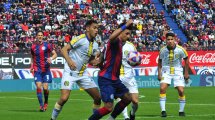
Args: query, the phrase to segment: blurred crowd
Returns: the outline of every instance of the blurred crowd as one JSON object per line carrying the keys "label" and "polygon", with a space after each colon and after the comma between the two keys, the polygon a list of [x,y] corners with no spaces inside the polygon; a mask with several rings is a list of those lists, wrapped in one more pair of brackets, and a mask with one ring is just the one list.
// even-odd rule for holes
{"label": "blurred crowd", "polygon": [[215,31],[215,0],[161,0],[165,7],[165,9],[171,16],[186,35],[188,39],[188,42],[184,44],[184,47],[189,47],[195,50],[207,49],[211,50],[210,49],[214,50],[215,44],[215,37],[214,39]]}
{"label": "blurred crowd", "polygon": [[[154,3],[149,0],[1,0],[0,7],[0,52],[13,53],[20,52],[29,53],[30,48],[35,39],[36,33],[39,29],[44,32],[45,40],[48,42],[53,43],[57,51],[66,44],[73,38],[80,34],[84,33],[84,25],[87,19],[96,19],[100,25],[99,34],[96,38],[97,41],[102,48],[105,40],[107,40],[112,31],[116,29],[120,23],[131,18],[134,19],[134,24],[136,29],[132,31],[132,38],[130,41],[134,43],[138,51],[154,51],[158,50],[165,45],[165,34],[172,30],[167,23],[164,16],[164,11],[157,13]],[[176,35],[176,42],[187,49],[194,50],[198,50],[202,49],[209,50],[215,49],[214,29],[215,27],[214,22],[215,15],[214,17],[215,0],[160,0],[168,14],[175,20],[188,38],[188,43],[182,43]]]}

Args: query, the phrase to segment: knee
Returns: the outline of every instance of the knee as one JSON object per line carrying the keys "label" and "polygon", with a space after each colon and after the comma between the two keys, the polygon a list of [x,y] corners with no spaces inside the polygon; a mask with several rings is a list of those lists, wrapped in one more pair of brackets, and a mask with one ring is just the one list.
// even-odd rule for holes
{"label": "knee", "polygon": [[136,105],[138,105],[139,101],[136,99],[131,101],[133,102],[132,103]]}
{"label": "knee", "polygon": [[166,89],[164,88],[160,88],[160,94],[165,94],[166,93]]}
{"label": "knee", "polygon": [[109,109],[107,110],[111,112],[113,109],[113,103],[105,103],[104,106],[106,109]]}

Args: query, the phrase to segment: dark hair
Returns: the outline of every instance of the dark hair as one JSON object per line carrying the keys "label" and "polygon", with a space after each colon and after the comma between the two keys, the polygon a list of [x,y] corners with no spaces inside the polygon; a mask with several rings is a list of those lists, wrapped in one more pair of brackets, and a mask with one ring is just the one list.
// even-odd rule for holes
{"label": "dark hair", "polygon": [[[128,26],[130,27],[126,27],[126,29],[133,30],[134,29],[133,25]],[[126,25],[126,23],[124,22],[122,23],[117,27],[120,28],[124,25]]]}
{"label": "dark hair", "polygon": [[171,32],[169,32],[166,34],[166,38],[169,36],[175,37],[175,34]]}
{"label": "dark hair", "polygon": [[38,30],[36,34],[37,36],[39,32],[40,33],[40,32],[44,35],[43,31],[39,30],[39,31]]}
{"label": "dark hair", "polygon": [[87,27],[94,23],[97,24],[98,24],[96,20],[88,20],[85,25],[85,27]]}

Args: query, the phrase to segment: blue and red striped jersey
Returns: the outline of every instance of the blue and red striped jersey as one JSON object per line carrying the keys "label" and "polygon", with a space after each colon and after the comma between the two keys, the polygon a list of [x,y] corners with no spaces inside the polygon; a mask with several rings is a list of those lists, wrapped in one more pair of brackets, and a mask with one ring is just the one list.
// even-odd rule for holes
{"label": "blue and red striped jersey", "polygon": [[103,50],[104,55],[104,59],[103,63],[100,67],[100,69],[99,76],[102,77],[112,80],[116,80],[119,79],[120,69],[122,62],[122,41],[117,38],[119,40],[115,40],[115,41],[111,43],[109,40],[105,47],[104,52]]}
{"label": "blue and red striped jersey", "polygon": [[53,50],[53,46],[50,44],[46,42],[41,43],[43,44],[33,44],[31,48],[31,52],[33,61],[33,67],[34,71],[43,72],[45,72],[49,70],[50,69],[50,65],[47,61],[47,58],[49,58],[51,54],[51,53]]}

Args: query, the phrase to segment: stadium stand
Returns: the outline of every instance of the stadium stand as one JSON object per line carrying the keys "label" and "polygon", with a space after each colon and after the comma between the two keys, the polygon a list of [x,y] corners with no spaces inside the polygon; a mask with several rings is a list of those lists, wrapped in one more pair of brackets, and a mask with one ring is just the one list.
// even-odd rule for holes
{"label": "stadium stand", "polygon": [[[2,0],[0,3],[0,51],[4,53],[15,53],[20,52],[29,53],[29,49],[35,38],[36,33],[38,30],[42,30],[48,42],[55,44],[57,50],[66,44],[71,39],[84,32],[83,28],[86,20],[92,18],[98,20],[100,23],[100,33],[97,38],[97,41],[103,45],[103,41],[107,39],[112,31],[122,22],[130,18],[134,19],[137,29],[132,32],[132,38],[131,40],[135,45],[139,51],[153,51],[158,50],[165,45],[165,34],[170,31],[172,31],[176,33],[178,37],[177,42],[188,50],[215,50],[215,41],[214,37],[215,33],[214,29],[215,13],[214,15],[215,2],[211,0],[159,0],[92,0],[16,0]],[[177,31],[184,31],[179,34]],[[176,26],[178,30],[174,30]],[[159,1],[159,8],[158,4]]]}

